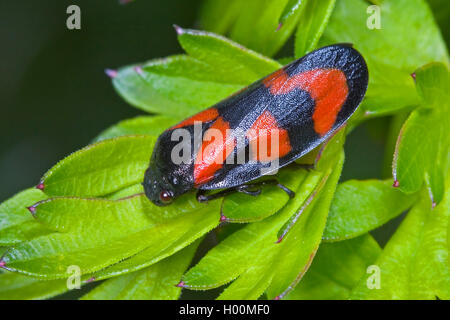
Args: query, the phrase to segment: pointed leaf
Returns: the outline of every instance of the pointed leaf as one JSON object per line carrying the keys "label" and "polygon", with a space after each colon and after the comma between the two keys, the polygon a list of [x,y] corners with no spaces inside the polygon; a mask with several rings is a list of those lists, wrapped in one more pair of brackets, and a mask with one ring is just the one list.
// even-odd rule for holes
{"label": "pointed leaf", "polygon": [[349,240],[342,241],[334,243],[322,243],[311,266],[302,280],[299,284],[292,292],[287,295],[286,299],[291,300],[312,300],[319,299],[324,300],[337,299],[341,300],[348,299],[350,292],[358,283],[361,277],[366,274],[367,268],[374,263],[381,252],[380,245],[368,234]]}
{"label": "pointed leaf", "polygon": [[410,193],[418,191],[421,187],[426,176],[431,193],[432,200],[435,205],[443,198],[443,177],[439,177],[442,173],[449,154],[450,139],[448,134],[450,106],[450,73],[446,66],[437,63],[433,63],[419,69],[416,73],[416,78],[418,90],[423,100],[423,106],[411,113],[401,130],[397,142],[393,164],[393,175],[403,192]]}
{"label": "pointed leaf", "polygon": [[[178,243],[177,248],[173,249],[169,254],[181,249],[208,231],[203,228],[199,231],[195,227],[202,219],[208,222],[211,229],[219,223],[219,201],[213,201],[207,205],[198,203],[190,194],[181,198],[169,207],[158,207],[154,205],[143,195],[139,195],[117,201],[98,199],[57,198],[40,203],[35,209],[35,215],[37,219],[49,227],[60,232],[34,239],[11,248],[3,255],[2,260],[8,269],[43,278],[63,278],[68,275],[67,268],[72,265],[76,265],[80,267],[82,274],[91,273],[111,265],[138,253],[147,248],[152,248],[153,256],[156,260],[157,256],[173,244]],[[185,243],[180,243],[179,239],[184,239]]]}
{"label": "pointed leaf", "polygon": [[[426,192],[422,192],[421,199],[408,214],[375,263],[380,269],[380,289],[368,289],[366,282],[368,277],[364,277],[352,293],[351,299],[433,299],[437,297],[441,299],[450,299],[450,284],[448,234],[448,229],[450,214],[450,193],[446,192],[446,197],[436,208],[432,209],[430,201]],[[447,187],[450,180],[447,178]]]}
{"label": "pointed leaf", "polygon": [[181,288],[175,286],[181,276],[191,261],[200,241],[198,241],[177,253],[147,268],[111,279],[104,282],[81,298],[84,300],[175,300],[179,298],[181,292]]}
{"label": "pointed leaf", "polygon": [[373,180],[353,180],[347,181],[338,185],[331,207],[323,237],[324,240],[337,241],[356,237],[376,228],[382,225],[403,212],[409,208],[416,199],[415,195],[406,195],[400,191],[392,187],[392,182],[390,179],[385,181]]}
{"label": "pointed leaf", "polygon": [[286,235],[281,242],[272,270],[275,275],[267,291],[267,295],[269,299],[277,298],[281,299],[296,286],[308,269],[320,244],[330,205],[341,173],[344,158],[343,151],[331,174],[329,169],[325,174],[329,176],[322,189],[316,190],[317,193],[306,208],[301,207],[301,215],[290,231]]}
{"label": "pointed leaf", "polygon": [[29,211],[25,208],[37,202],[47,198],[47,197],[42,191],[35,189],[27,189],[0,204],[0,245],[10,245],[18,243],[22,241],[29,240],[35,237],[49,233],[50,231],[41,224],[35,221]]}
{"label": "pointed leaf", "polygon": [[179,120],[204,109],[216,103],[254,81],[281,67],[278,63],[225,38],[211,33],[182,29],[177,27],[180,43],[191,56],[181,55],[150,61],[140,66],[136,65],[120,69],[113,79],[113,83],[116,89],[127,102],[143,110],[172,116]]}
{"label": "pointed leaf", "polygon": [[205,290],[218,287],[231,281],[237,277],[254,264],[254,257],[259,255],[263,248],[268,247],[276,248],[277,232],[285,222],[292,214],[295,209],[299,207],[315,188],[320,180],[322,173],[313,171],[307,175],[302,169],[297,176],[292,177],[291,182],[285,184],[290,188],[296,191],[296,196],[277,214],[262,221],[250,224],[232,234],[211,250],[207,254],[202,260],[185,274],[182,279],[186,288],[197,290]]}
{"label": "pointed leaf", "polygon": [[150,136],[128,136],[103,141],[89,146],[79,151],[74,153],[58,163],[44,175],[42,182],[45,193],[50,196],[99,196],[109,194],[139,182],[143,181],[143,177],[150,158],[155,140],[155,138]]}

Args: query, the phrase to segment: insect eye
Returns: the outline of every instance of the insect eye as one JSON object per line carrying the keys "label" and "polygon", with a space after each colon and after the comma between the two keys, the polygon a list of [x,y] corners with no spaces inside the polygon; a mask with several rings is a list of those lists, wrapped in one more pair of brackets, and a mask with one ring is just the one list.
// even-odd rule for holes
{"label": "insect eye", "polygon": [[168,191],[164,190],[160,193],[159,197],[162,202],[166,204],[172,202],[173,198],[172,193]]}

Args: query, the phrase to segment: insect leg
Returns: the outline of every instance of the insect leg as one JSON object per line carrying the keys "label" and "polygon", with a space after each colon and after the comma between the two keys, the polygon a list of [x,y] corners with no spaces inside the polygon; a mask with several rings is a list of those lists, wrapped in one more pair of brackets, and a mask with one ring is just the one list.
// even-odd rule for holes
{"label": "insect leg", "polygon": [[205,202],[223,197],[236,192],[240,192],[249,195],[253,196],[257,196],[261,194],[261,187],[264,185],[275,185],[287,193],[290,198],[292,198],[295,196],[295,192],[291,190],[287,187],[282,184],[276,179],[272,179],[250,184],[246,184],[220,191],[216,193],[210,194],[206,194],[207,190],[199,190],[197,193],[197,201],[201,202]]}

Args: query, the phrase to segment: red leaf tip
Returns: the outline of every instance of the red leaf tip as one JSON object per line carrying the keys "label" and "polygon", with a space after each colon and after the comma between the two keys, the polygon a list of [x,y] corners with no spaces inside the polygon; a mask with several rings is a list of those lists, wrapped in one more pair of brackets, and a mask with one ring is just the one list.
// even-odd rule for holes
{"label": "red leaf tip", "polygon": [[175,24],[172,26],[174,27],[177,34],[180,35],[184,33],[183,27],[182,29],[180,26],[179,26]]}
{"label": "red leaf tip", "polygon": [[143,73],[143,70],[141,66],[135,66],[134,68],[135,72],[139,74],[140,75],[144,74]]}
{"label": "red leaf tip", "polygon": [[398,180],[395,180],[393,184],[394,189],[395,188],[399,187],[399,185],[400,185]]}
{"label": "red leaf tip", "polygon": [[86,280],[85,279],[85,283],[90,283],[95,281],[95,277],[92,277]]}
{"label": "red leaf tip", "polygon": [[186,286],[184,281],[180,281],[176,286],[177,287],[182,287],[180,288],[188,287]]}
{"label": "red leaf tip", "polygon": [[117,77],[118,73],[117,70],[111,69],[105,69],[105,74],[109,77],[113,79],[113,78]]}
{"label": "red leaf tip", "polygon": [[220,220],[220,222],[226,222],[228,219],[225,215],[221,215]]}
{"label": "red leaf tip", "polygon": [[411,76],[414,80],[415,82],[416,78],[416,73],[412,73]]}
{"label": "red leaf tip", "polygon": [[0,268],[4,268],[6,265],[7,264],[3,261],[0,261]]}
{"label": "red leaf tip", "polygon": [[277,27],[276,31],[278,31],[282,28],[283,24],[283,23],[280,22]]}
{"label": "red leaf tip", "polygon": [[32,206],[27,207],[27,208],[32,215],[34,216],[36,213],[36,206],[34,205]]}
{"label": "red leaf tip", "polygon": [[44,183],[42,182],[40,182],[36,187],[36,189],[42,190],[43,191],[45,187]]}

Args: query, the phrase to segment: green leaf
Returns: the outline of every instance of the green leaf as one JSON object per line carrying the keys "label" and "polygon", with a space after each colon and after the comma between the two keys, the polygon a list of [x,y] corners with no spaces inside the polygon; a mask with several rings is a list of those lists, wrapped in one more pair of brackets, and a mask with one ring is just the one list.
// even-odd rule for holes
{"label": "green leaf", "polygon": [[373,264],[382,251],[377,243],[371,236],[367,234],[353,239],[332,243],[325,243],[321,244],[312,264],[304,277],[297,287],[285,297],[289,300],[311,300],[322,299],[324,300],[337,299],[341,300],[348,299],[351,291],[358,283],[361,278],[365,275],[368,267]]}
{"label": "green leaf", "polygon": [[424,0],[385,0],[380,4],[381,24],[381,29],[369,29],[366,25],[370,15],[366,12],[368,5],[366,1],[360,0],[341,0],[337,3],[324,34],[322,44],[327,44],[339,42],[348,42],[353,43],[366,59],[370,73],[369,85],[363,105],[367,113],[384,114],[419,103],[413,80],[410,75],[413,71],[427,62],[440,61],[448,64],[448,56],[446,48],[432,15],[432,14]]}
{"label": "green leaf", "polygon": [[296,197],[291,201],[277,214],[262,221],[249,224],[243,228],[233,233],[212,249],[201,259],[199,263],[188,271],[182,278],[186,288],[196,290],[205,290],[218,287],[231,281],[241,275],[245,270],[254,265],[254,257],[258,255],[266,247],[275,247],[275,243],[277,239],[277,233],[295,209],[299,207],[315,188],[320,180],[322,172],[313,172],[306,174],[304,170],[300,170],[298,175],[292,176],[292,181],[285,184],[290,188],[296,191]]}
{"label": "green leaf", "polygon": [[[302,10],[296,35],[295,42],[295,56],[299,58],[315,49],[320,38],[324,31],[335,5],[336,0],[329,0],[315,1],[307,0]],[[295,2],[301,2],[300,0]]]}
{"label": "green leaf", "polygon": [[[183,279],[183,285],[187,288],[197,290],[205,290],[220,286],[236,279],[222,294],[218,299],[257,299],[273,281],[277,281],[280,272],[285,269],[281,266],[290,262],[285,260],[285,253],[283,249],[290,245],[292,239],[296,239],[296,229],[298,225],[311,224],[315,225],[310,232],[318,232],[318,237],[310,237],[305,250],[310,257],[309,247],[310,243],[316,250],[321,237],[328,209],[324,210],[325,214],[317,214],[316,218],[308,219],[308,213],[303,213],[299,221],[290,225],[291,229],[286,238],[281,244],[277,243],[278,232],[289,218],[301,210],[310,211],[309,204],[321,194],[326,195],[320,205],[326,207],[331,200],[332,192],[319,192],[332,168],[336,167],[331,184],[336,183],[339,176],[343,157],[338,164],[331,162],[329,167],[325,168],[327,173],[314,170],[306,174],[304,170],[299,170],[298,175],[292,174],[286,174],[293,180],[284,183],[290,188],[296,191],[296,195],[281,211],[269,218],[248,225],[236,231],[223,240],[214,248],[195,266],[187,272]],[[333,153],[335,143],[329,141],[325,149]],[[321,227],[316,225],[317,220],[323,222]],[[290,269],[292,270],[305,267],[301,265]],[[328,157],[324,155],[322,159],[328,162]],[[332,139],[340,141],[340,135]],[[330,201],[326,200],[330,196]],[[303,251],[299,255],[304,255]]]}
{"label": "green leaf", "polygon": [[205,0],[200,10],[199,18],[201,24],[204,29],[210,31],[220,34],[225,34],[231,27],[241,12],[243,7],[244,1],[240,0]]}
{"label": "green leaf", "polygon": [[[224,198],[221,211],[223,220],[225,217],[227,222],[247,223],[262,220],[276,213],[288,202],[289,198],[286,192],[282,190],[277,186],[273,185],[269,185],[261,187],[261,195],[254,197],[241,193],[234,193]],[[282,184],[289,180],[289,175],[294,175],[298,173],[298,169],[288,168],[282,170],[277,178]]]}
{"label": "green leaf", "polygon": [[[170,255],[186,246],[209,230],[197,227],[203,219],[210,229],[219,224],[219,201],[214,201],[207,205],[198,203],[189,193],[168,207],[156,207],[143,194],[117,201],[100,199],[56,198],[42,202],[34,208],[36,218],[50,228],[60,232],[39,237],[9,249],[2,258],[8,269],[42,278],[63,278],[68,275],[67,268],[72,265],[80,266],[82,274],[91,273],[111,265],[149,248],[153,255],[146,258],[156,260],[160,254]],[[169,252],[165,251],[176,242],[177,246]]]}
{"label": "green leaf", "polygon": [[[301,8],[303,1],[304,0],[289,0],[284,9],[279,20],[280,24],[284,24],[286,20],[292,16]],[[308,2],[308,0],[305,1]]]}
{"label": "green leaf", "polygon": [[117,124],[112,126],[104,131],[99,135],[95,138],[93,142],[98,142],[104,140],[118,137],[128,135],[149,135],[157,138],[163,131],[177,123],[177,120],[171,117],[161,116],[140,116],[135,118],[122,121]]}
{"label": "green leaf", "polygon": [[[249,0],[244,2],[240,14],[232,28],[230,35],[232,39],[252,49],[268,56],[273,56],[283,45],[291,35],[299,20],[301,9],[303,5],[294,5],[288,4],[288,0]],[[280,21],[284,22],[280,26]],[[286,15],[285,7],[288,13]]]}
{"label": "green leaf", "polygon": [[0,245],[10,245],[31,239],[35,237],[49,233],[50,231],[42,225],[34,220],[27,207],[48,197],[42,191],[35,189],[27,189],[0,204]]}
{"label": "green leaf", "polygon": [[62,293],[68,291],[66,280],[54,280],[44,281],[15,273],[8,272],[6,273],[0,274],[0,300],[21,300],[44,299],[50,298]]}
{"label": "green leaf", "polygon": [[419,69],[416,73],[417,88],[423,100],[423,106],[411,113],[401,130],[397,142],[393,164],[393,177],[399,183],[399,187],[403,192],[410,193],[418,191],[421,187],[426,177],[434,205],[442,199],[443,193],[443,177],[439,177],[442,173],[449,154],[450,139],[448,134],[450,106],[450,74],[445,65],[433,63]]}
{"label": "green leaf", "polygon": [[[442,299],[450,299],[449,246],[448,246],[450,210],[450,192],[446,192],[445,199],[433,210],[427,194],[424,190],[419,201],[408,214],[375,263],[380,269],[380,289],[368,289],[366,282],[368,277],[364,277],[352,293],[351,299],[434,299],[438,297]],[[447,188],[450,182],[447,178]]]}
{"label": "green leaf", "polygon": [[335,241],[352,238],[366,233],[382,225],[403,212],[409,208],[416,199],[416,195],[406,195],[393,187],[390,179],[386,181],[372,180],[361,181],[357,180],[347,181],[338,185],[331,207],[323,237],[324,240]]}
{"label": "green leaf", "polygon": [[215,70],[217,79],[229,83],[234,83],[246,85],[255,81],[282,67],[279,63],[260,54],[239,45],[221,36],[212,33],[181,28],[176,27],[179,34],[178,39],[181,45],[188,55],[210,65],[220,67]]}
{"label": "green leaf", "polygon": [[308,199],[296,215],[300,215],[297,222],[293,225],[291,230],[285,235],[283,241],[278,245],[280,246],[271,271],[276,275],[267,290],[267,295],[269,299],[276,298],[281,299],[295,287],[308,269],[320,244],[330,205],[341,173],[344,160],[343,151],[334,166],[328,168],[325,174],[329,176],[322,188],[315,191],[312,198]]}
{"label": "green leaf", "polygon": [[120,69],[113,80],[114,87],[124,99],[131,104],[143,110],[173,116],[178,120],[202,110],[214,104],[280,67],[278,63],[250,50],[244,48],[240,45],[227,39],[212,33],[181,29],[177,27],[180,44],[193,56],[180,55],[148,62],[140,66],[131,66]]}
{"label": "green leaf", "polygon": [[175,300],[179,298],[181,292],[181,288],[175,286],[191,261],[200,241],[197,242],[169,257],[159,262],[141,270],[110,279],[106,281],[81,298],[84,300]]}
{"label": "green leaf", "polygon": [[139,182],[143,181],[143,176],[149,162],[155,140],[155,138],[150,136],[128,136],[103,141],[89,146],[79,151],[74,153],[61,161],[46,173],[42,180],[44,187],[44,192],[50,196],[100,196],[109,194]]}

